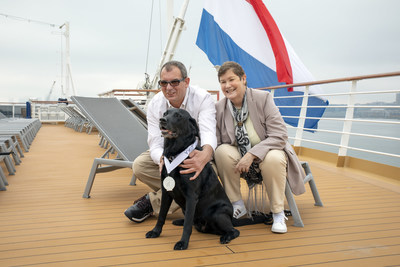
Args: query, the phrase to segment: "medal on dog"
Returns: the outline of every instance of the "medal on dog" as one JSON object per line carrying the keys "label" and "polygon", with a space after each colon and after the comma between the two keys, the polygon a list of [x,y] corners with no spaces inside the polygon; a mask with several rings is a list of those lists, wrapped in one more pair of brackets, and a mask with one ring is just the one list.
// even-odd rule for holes
{"label": "medal on dog", "polygon": [[[175,158],[171,163],[168,158],[164,156],[164,162],[167,172],[168,173],[169,173],[177,167],[183,160],[187,158],[192,151],[196,148],[197,144],[197,140],[195,140],[195,142],[178,155]],[[163,181],[163,185],[166,190],[168,191],[172,191],[175,186],[175,181],[171,176],[167,176]]]}
{"label": "medal on dog", "polygon": [[163,181],[163,185],[166,190],[168,191],[172,191],[175,186],[175,181],[171,176],[167,176]]}

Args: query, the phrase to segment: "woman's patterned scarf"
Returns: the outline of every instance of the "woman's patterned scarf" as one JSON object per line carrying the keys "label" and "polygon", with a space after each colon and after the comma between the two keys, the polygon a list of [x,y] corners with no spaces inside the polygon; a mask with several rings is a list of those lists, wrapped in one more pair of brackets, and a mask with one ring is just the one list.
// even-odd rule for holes
{"label": "woman's patterned scarf", "polygon": [[[244,124],[248,116],[248,110],[246,98],[246,93],[243,100],[241,109],[236,109],[234,105],[228,100],[228,105],[232,114],[233,118],[234,118],[236,123],[235,130],[235,135],[239,153],[242,157],[251,149],[251,145],[246,128]],[[257,184],[262,184],[262,179],[261,172],[259,167],[259,163],[253,161],[249,169],[249,172],[241,174],[241,177],[245,179],[250,189],[254,187]]]}

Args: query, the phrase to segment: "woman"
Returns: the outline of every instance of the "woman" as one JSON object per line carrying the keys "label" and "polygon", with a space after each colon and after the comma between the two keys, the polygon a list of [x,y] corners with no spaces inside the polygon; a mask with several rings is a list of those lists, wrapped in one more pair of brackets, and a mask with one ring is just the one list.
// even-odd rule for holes
{"label": "woman", "polygon": [[256,184],[263,183],[266,189],[274,221],[271,230],[276,233],[287,233],[284,211],[285,192],[286,178],[289,183],[293,193],[297,195],[305,192],[303,180],[304,174],[300,163],[288,140],[286,127],[281,115],[273,100],[272,96],[269,92],[247,88],[246,75],[242,67],[237,62],[225,62],[218,71],[218,77],[222,91],[225,97],[216,104],[217,128],[217,136],[218,146],[215,152],[215,162],[221,179],[227,194],[234,206],[234,218],[240,218],[247,213],[240,191],[240,177],[244,177],[250,189]]}

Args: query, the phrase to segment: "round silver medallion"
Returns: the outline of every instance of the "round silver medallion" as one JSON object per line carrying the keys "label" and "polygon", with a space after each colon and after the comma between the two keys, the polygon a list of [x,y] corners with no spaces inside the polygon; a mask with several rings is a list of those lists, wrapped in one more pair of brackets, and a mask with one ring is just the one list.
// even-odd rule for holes
{"label": "round silver medallion", "polygon": [[163,185],[166,190],[168,191],[172,191],[175,186],[175,181],[172,177],[168,176],[163,180]]}

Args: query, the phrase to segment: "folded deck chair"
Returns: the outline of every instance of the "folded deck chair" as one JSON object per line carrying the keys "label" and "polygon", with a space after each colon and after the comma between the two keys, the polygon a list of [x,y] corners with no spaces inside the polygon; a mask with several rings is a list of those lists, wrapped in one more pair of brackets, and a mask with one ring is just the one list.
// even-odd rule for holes
{"label": "folded deck chair", "polygon": [[[12,136],[0,135],[0,144],[3,143],[6,145],[5,151],[6,149],[7,151],[5,152],[12,152],[9,154],[11,154],[14,160],[15,165],[20,165],[21,161],[20,157],[18,156],[21,155],[17,152],[21,152],[21,147],[20,149],[19,144],[15,136]],[[19,148],[19,151],[16,150]]]}
{"label": "folded deck chair", "polygon": [[13,119],[9,118],[5,119],[3,117],[0,121],[0,135],[13,135],[17,136],[21,143],[25,151],[28,152],[30,146],[34,139],[34,138],[41,127],[41,122],[37,119],[19,119],[21,118]]}
{"label": "folded deck chair", "polygon": [[10,155],[13,153],[11,143],[7,140],[4,141],[0,141],[0,155],[4,156],[4,162],[8,171],[10,175],[14,175],[16,171],[15,165],[14,164],[12,160]]}
{"label": "folded deck chair", "polygon": [[133,113],[133,114],[137,116],[144,127],[147,129],[147,115],[145,111],[143,109],[138,103],[131,99],[124,99],[120,101]]}
{"label": "folded deck chair", "polygon": [[[72,99],[86,117],[98,130],[101,136],[105,138],[111,146],[109,149],[114,149],[118,154],[117,159],[95,158],[92,167],[83,196],[85,198],[89,198],[91,189],[95,178],[96,173],[106,172],[121,168],[131,168],[134,159],[144,151],[148,149],[147,140],[147,131],[133,114],[116,98],[94,98],[73,96]],[[135,182],[133,177],[130,184]]]}
{"label": "folded deck chair", "polygon": [[[6,187],[8,185],[8,181],[7,181],[5,173],[3,171],[1,165],[0,168],[0,191],[4,191],[7,190]],[[0,162],[4,161],[5,162],[7,154],[4,153],[0,153]]]}

